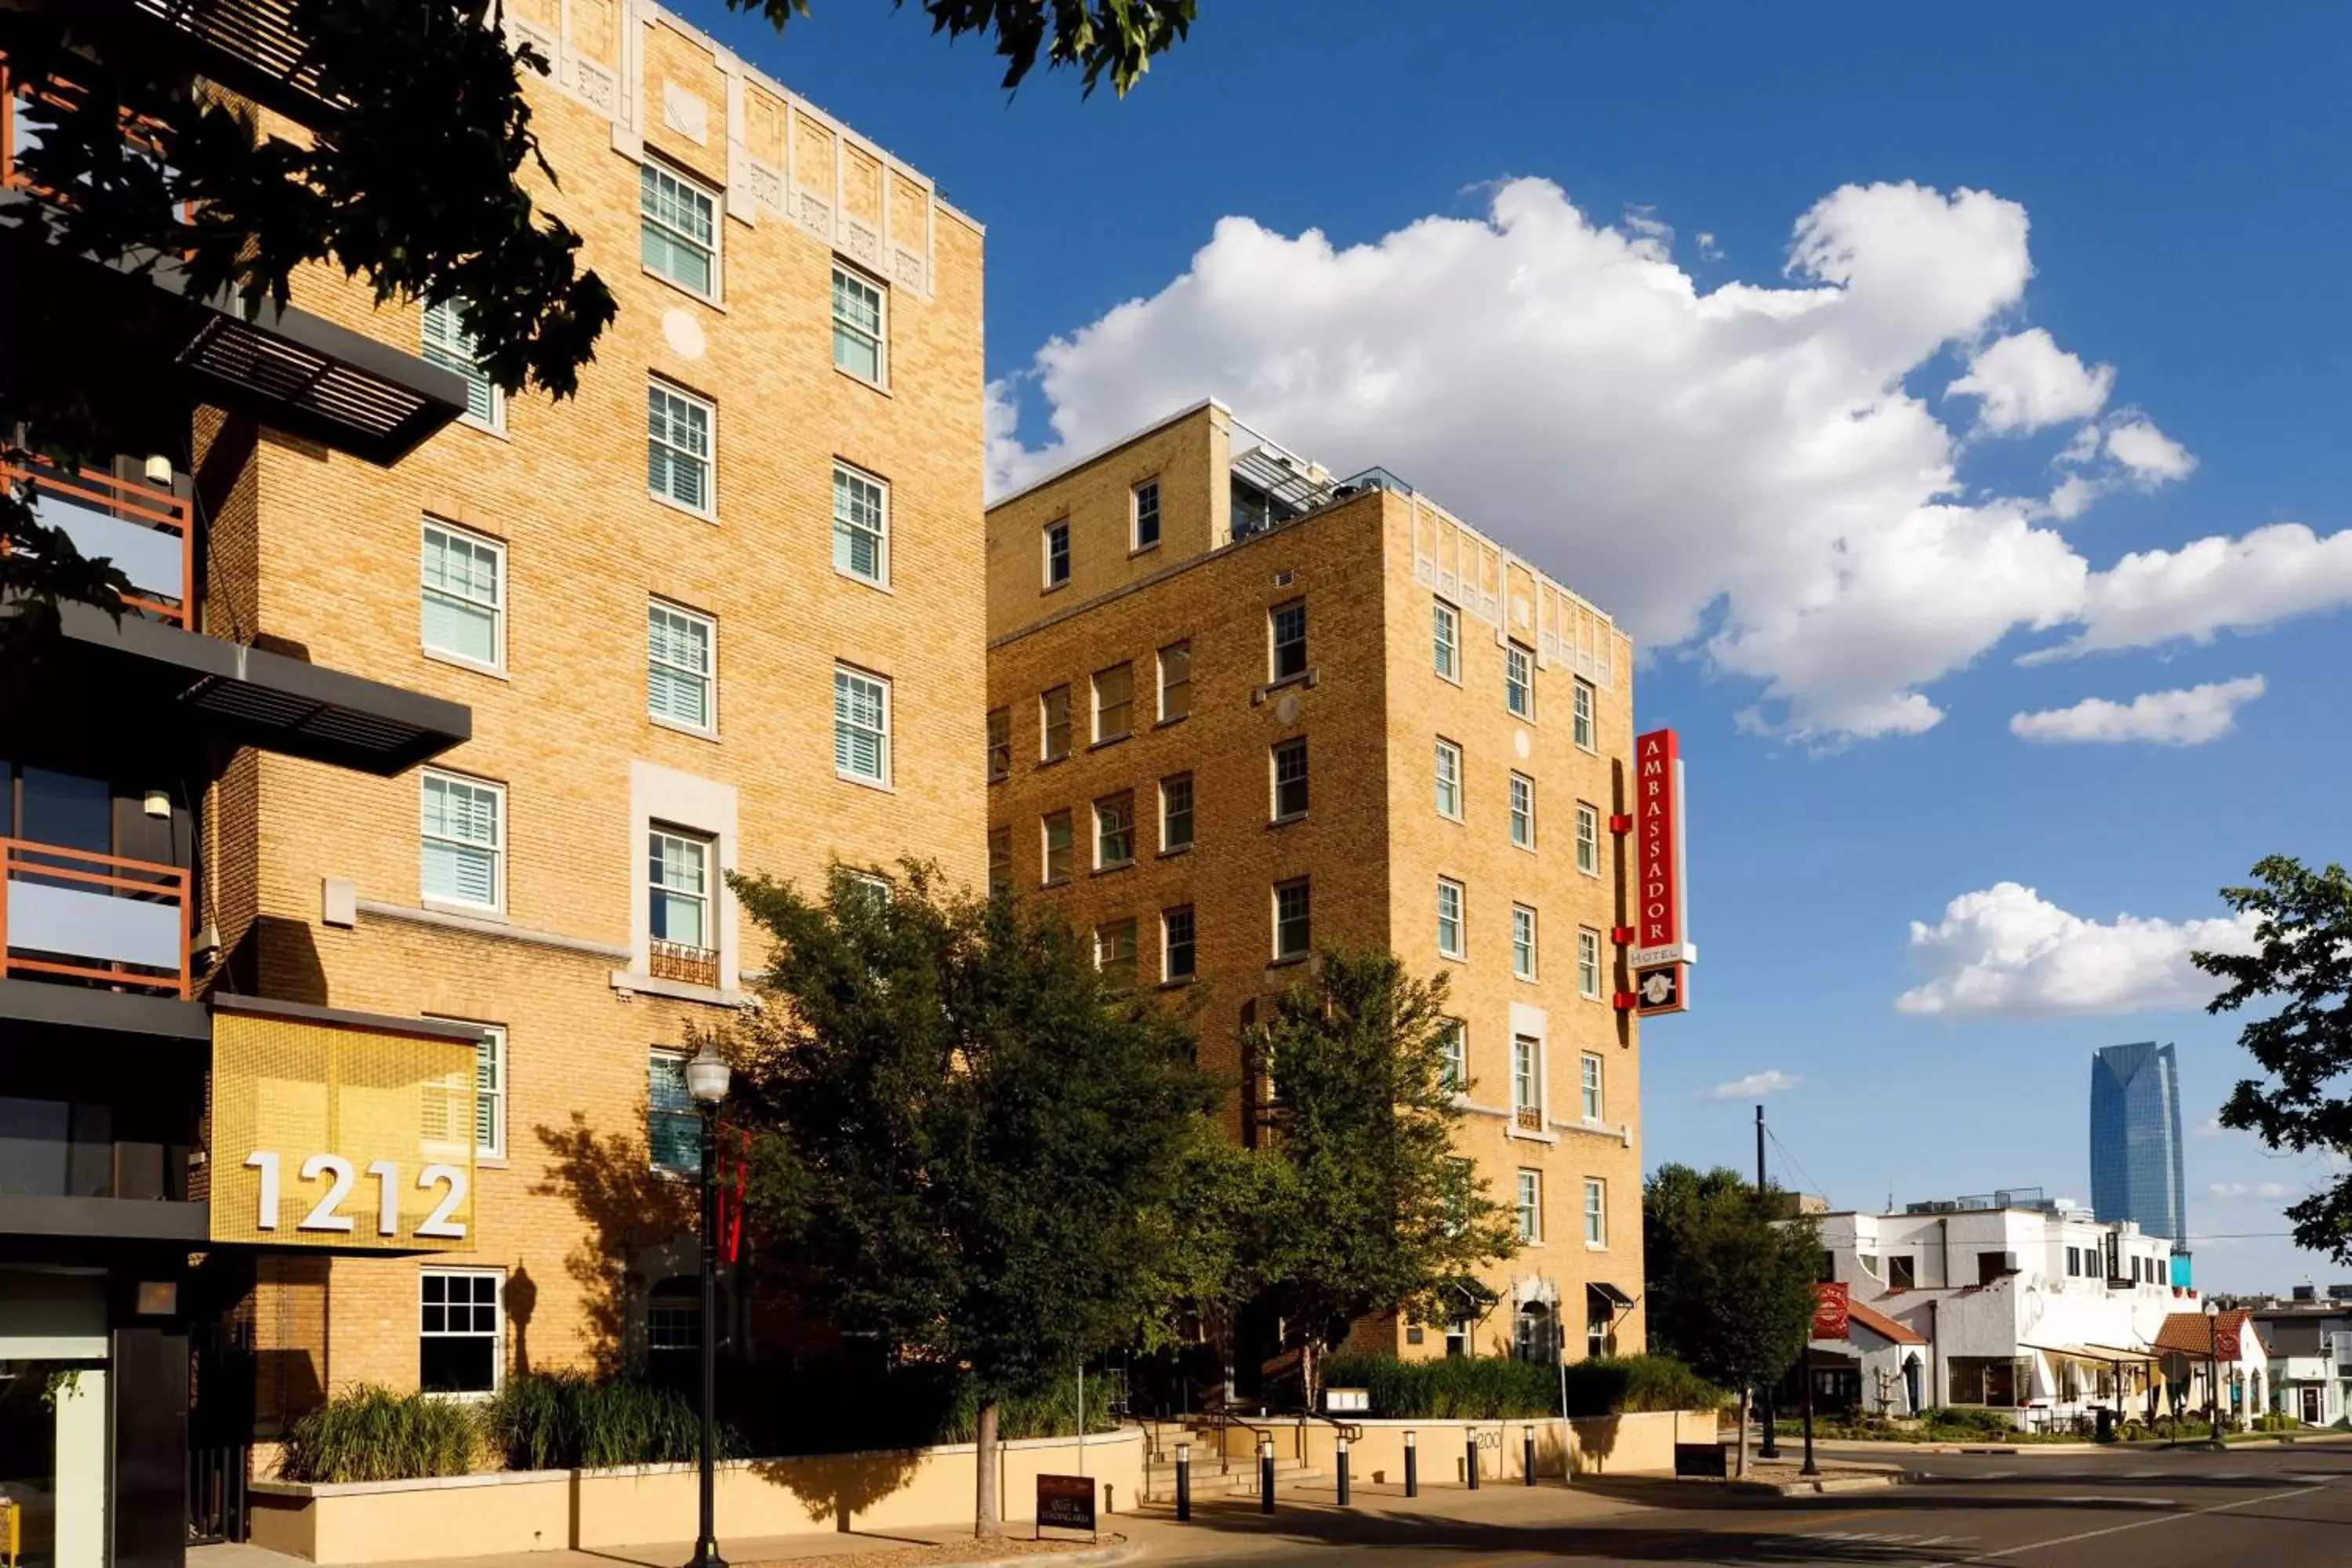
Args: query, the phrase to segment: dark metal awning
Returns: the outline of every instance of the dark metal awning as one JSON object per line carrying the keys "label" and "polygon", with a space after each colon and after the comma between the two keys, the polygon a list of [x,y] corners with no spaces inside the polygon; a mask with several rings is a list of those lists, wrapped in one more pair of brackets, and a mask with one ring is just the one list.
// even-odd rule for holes
{"label": "dark metal awning", "polygon": [[385,776],[403,772],[470,739],[471,715],[468,707],[250,646],[228,642],[129,614],[119,622],[93,606],[67,604],[58,606],[63,637],[117,660],[115,698],[177,704],[206,730],[238,743]]}
{"label": "dark metal awning", "polygon": [[1605,1304],[1613,1311],[1622,1311],[1634,1306],[1633,1299],[1611,1283],[1601,1281],[1590,1281],[1586,1287],[1588,1296]]}

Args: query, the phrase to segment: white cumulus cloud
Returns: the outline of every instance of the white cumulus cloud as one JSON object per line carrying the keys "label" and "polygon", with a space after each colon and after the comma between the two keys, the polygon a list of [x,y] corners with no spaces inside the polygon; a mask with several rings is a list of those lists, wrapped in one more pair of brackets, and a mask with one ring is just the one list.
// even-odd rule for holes
{"label": "white cumulus cloud", "polygon": [[2250,1196],[2263,1199],[2280,1199],[2288,1195],[2288,1190],[2284,1184],[2273,1181],[2252,1184],[2239,1183],[2212,1183],[2209,1188],[2210,1194],[2218,1199],[2237,1199]]}
{"label": "white cumulus cloud", "polygon": [[2095,697],[2063,709],[2014,714],[2009,723],[2012,733],[2028,741],[2055,743],[2110,743],[2140,742],[2178,746],[2203,744],[2231,732],[2238,708],[2263,694],[2266,681],[2260,675],[2184,689],[2145,693],[2124,704]]}
{"label": "white cumulus cloud", "polygon": [[1938,923],[1911,922],[1909,955],[1926,981],[1895,998],[1896,1010],[1911,1014],[2037,1016],[2106,1015],[2203,1006],[2221,989],[2219,984],[2189,963],[2193,951],[2249,952],[2253,948],[2253,914],[2176,921],[2122,914],[2110,923],[2075,916],[2013,880],[1951,900]]}
{"label": "white cumulus cloud", "polygon": [[2079,357],[2059,347],[2046,329],[2033,328],[1995,341],[1972,356],[1967,373],[1946,388],[1946,396],[1971,396],[1980,400],[1977,426],[1989,434],[2025,433],[2058,424],[2092,418],[2105,406],[2116,374],[2112,365],[2086,366]]}
{"label": "white cumulus cloud", "polygon": [[[1518,178],[1494,186],[1478,217],[1427,216],[1365,243],[1340,247],[1318,230],[1286,236],[1244,216],[1222,218],[1179,277],[1041,347],[1029,365],[991,387],[990,482],[998,496],[1205,395],[1218,395],[1252,426],[1342,474],[1380,463],[1595,600],[1649,647],[1683,647],[1760,689],[1748,728],[1804,740],[1917,733],[1943,717],[1928,689],[2017,632],[2073,627],[2095,574],[2054,527],[2113,489],[2186,471],[2189,457],[2137,413],[2111,416],[2075,458],[2077,484],[2042,500],[1989,498],[1962,481],[1963,423],[1988,436],[2098,416],[2115,378],[2034,328],[2010,331],[2032,270],[2025,209],[1991,193],[1897,184],[1843,186],[1795,222],[1781,278],[1703,286],[1674,258],[1667,219],[1644,207],[1598,222],[1549,181]],[[1975,349],[1946,420],[1906,384],[1954,348]],[[1042,413],[1045,436],[1031,444],[1018,436],[1024,401]]]}
{"label": "white cumulus cloud", "polygon": [[1789,1074],[1777,1069],[1767,1069],[1714,1087],[1703,1097],[1711,1100],[1739,1100],[1777,1094],[1796,1089],[1802,1081],[1801,1075]]}
{"label": "white cumulus cloud", "polygon": [[2236,539],[2213,535],[2170,550],[2158,549],[2124,555],[2112,568],[2089,576],[2079,617],[2083,629],[2069,642],[2026,655],[2021,662],[2040,663],[2103,650],[2157,646],[2180,638],[2209,644],[2221,630],[2252,631],[2290,617],[2352,605],[2352,528],[2323,538],[2300,522],[2263,526]]}

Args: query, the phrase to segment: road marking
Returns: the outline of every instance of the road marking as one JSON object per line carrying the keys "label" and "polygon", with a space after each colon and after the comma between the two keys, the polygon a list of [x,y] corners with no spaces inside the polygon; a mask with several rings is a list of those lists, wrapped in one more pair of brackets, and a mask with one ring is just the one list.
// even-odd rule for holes
{"label": "road marking", "polygon": [[2148,1526],[2231,1510],[2257,1504],[2273,1502],[2326,1489],[2317,1486],[2311,1486],[2217,1504],[2184,1512],[2167,1512],[2150,1518],[2039,1542],[2030,1542],[1990,1552],[1967,1560],[1970,1563],[1995,1562],[2019,1554],[2141,1529]]}
{"label": "road marking", "polygon": [[2082,1505],[2097,1505],[2113,1504],[2136,1507],[2166,1508],[2174,1506],[2173,1500],[2163,1498],[2151,1498],[2135,1494],[2104,1495],[2096,1493],[2057,1497],[2052,1500],[2061,1504]]}

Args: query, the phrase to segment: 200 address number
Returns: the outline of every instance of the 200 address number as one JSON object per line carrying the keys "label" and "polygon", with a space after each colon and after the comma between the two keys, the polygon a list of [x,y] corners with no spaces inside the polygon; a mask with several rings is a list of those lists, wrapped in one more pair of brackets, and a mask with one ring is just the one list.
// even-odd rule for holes
{"label": "200 address number", "polygon": [[[351,1234],[356,1230],[354,1217],[341,1211],[359,1174],[351,1160],[332,1153],[312,1153],[303,1160],[298,1173],[304,1182],[328,1181],[328,1190],[295,1226],[302,1231]],[[415,1190],[441,1190],[440,1198],[414,1233],[419,1237],[464,1239],[466,1224],[455,1216],[467,1192],[467,1173],[459,1166],[437,1163],[425,1164],[415,1178]],[[275,1151],[257,1151],[248,1155],[244,1165],[259,1172],[257,1229],[271,1232],[279,1228],[281,1196],[281,1157]],[[401,1169],[396,1162],[380,1159],[366,1165],[364,1173],[377,1182],[376,1232],[384,1237],[399,1235]]]}

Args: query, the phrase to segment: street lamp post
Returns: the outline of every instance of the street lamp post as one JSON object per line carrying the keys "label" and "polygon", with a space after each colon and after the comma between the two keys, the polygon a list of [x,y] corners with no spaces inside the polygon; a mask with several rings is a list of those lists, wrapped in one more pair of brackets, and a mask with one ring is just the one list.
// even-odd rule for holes
{"label": "street lamp post", "polygon": [[728,1093],[731,1074],[726,1062],[707,1041],[684,1068],[687,1088],[700,1114],[701,1238],[699,1526],[695,1554],[689,1568],[728,1568],[715,1541],[715,1407],[718,1233],[716,1173],[719,1106]]}
{"label": "street lamp post", "polygon": [[2204,1306],[2209,1329],[2208,1383],[2210,1433],[2207,1447],[2210,1451],[2227,1451],[2221,1426],[2221,1405],[2218,1378],[2218,1320],[2220,1313],[2218,1302],[2209,1298]]}

